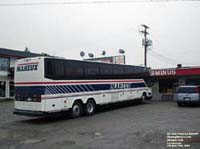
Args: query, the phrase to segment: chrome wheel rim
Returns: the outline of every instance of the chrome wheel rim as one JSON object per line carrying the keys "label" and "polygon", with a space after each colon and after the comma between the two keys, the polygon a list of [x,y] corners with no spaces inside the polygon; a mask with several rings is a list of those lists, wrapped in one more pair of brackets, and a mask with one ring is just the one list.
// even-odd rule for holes
{"label": "chrome wheel rim", "polygon": [[142,97],[142,101],[144,101],[146,97],[143,95]]}
{"label": "chrome wheel rim", "polygon": [[73,113],[75,116],[79,116],[80,114],[80,109],[79,105],[74,105],[73,109]]}
{"label": "chrome wheel rim", "polygon": [[92,113],[94,111],[94,107],[92,103],[88,103],[87,108],[88,113]]}

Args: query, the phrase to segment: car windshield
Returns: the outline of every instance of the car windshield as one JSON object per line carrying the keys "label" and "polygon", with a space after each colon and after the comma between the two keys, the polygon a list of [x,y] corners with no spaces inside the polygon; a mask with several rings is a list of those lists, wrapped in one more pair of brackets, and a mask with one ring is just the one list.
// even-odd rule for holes
{"label": "car windshield", "polygon": [[178,93],[196,93],[197,91],[196,92],[196,87],[180,87],[177,92]]}

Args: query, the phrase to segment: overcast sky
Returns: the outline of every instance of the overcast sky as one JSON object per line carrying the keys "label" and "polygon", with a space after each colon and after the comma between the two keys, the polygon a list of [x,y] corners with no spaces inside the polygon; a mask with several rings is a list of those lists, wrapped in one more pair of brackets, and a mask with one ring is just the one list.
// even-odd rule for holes
{"label": "overcast sky", "polygon": [[[44,52],[50,54],[72,59],[81,59],[79,52],[84,51],[87,53],[93,53],[98,58],[104,49],[107,56],[118,55],[118,49],[125,49],[127,64],[136,65],[140,65],[144,63],[142,41],[143,36],[139,33],[140,25],[145,24],[150,27],[149,31],[150,33],[149,38],[153,40],[153,45],[152,50],[148,52],[148,66],[155,68],[161,68],[176,67],[177,63],[181,63],[184,66],[200,66],[200,2],[139,2],[135,3],[109,3],[77,4],[65,5],[59,4],[55,5],[7,6],[0,6],[0,47],[20,50],[24,50],[26,46],[33,52],[38,53]],[[22,2],[30,3],[31,2],[59,2],[55,0],[18,0],[0,0],[0,4]]]}

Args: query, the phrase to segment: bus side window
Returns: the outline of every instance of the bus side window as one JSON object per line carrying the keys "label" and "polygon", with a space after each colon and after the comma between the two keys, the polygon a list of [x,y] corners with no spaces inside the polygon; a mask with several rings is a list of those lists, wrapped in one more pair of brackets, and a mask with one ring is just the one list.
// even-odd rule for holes
{"label": "bus side window", "polygon": [[64,61],[60,60],[55,60],[55,62],[54,62],[52,67],[53,69],[54,77],[57,78],[61,77],[62,79],[64,76]]}
{"label": "bus side window", "polygon": [[99,71],[101,78],[107,79],[111,79],[112,77],[112,65],[108,64],[102,64],[101,66],[100,64]]}
{"label": "bus side window", "polygon": [[61,80],[64,76],[64,61],[60,60],[50,59],[46,59],[45,62],[45,77],[50,78],[56,79],[60,79],[61,77]]}
{"label": "bus side window", "polygon": [[145,83],[140,83],[139,82],[138,87],[146,87]]}
{"label": "bus side window", "polygon": [[123,71],[124,73],[123,67],[115,65],[113,65],[113,76],[118,79],[123,78],[122,75],[123,77]]}
{"label": "bus side window", "polygon": [[52,61],[48,59],[46,59],[45,64],[45,70],[46,78],[48,76],[52,76],[53,74]]}
{"label": "bus side window", "polygon": [[86,63],[85,66],[85,76],[89,77],[87,78],[89,79],[93,79],[98,77],[99,75],[99,69],[100,65],[95,63]]}
{"label": "bus side window", "polygon": [[64,62],[63,60],[51,59],[45,59],[45,77],[49,78],[58,79],[63,79],[64,77]]}
{"label": "bus side window", "polygon": [[65,62],[65,78],[68,79],[84,79],[84,70],[83,63],[77,61],[73,61],[69,60],[70,61]]}

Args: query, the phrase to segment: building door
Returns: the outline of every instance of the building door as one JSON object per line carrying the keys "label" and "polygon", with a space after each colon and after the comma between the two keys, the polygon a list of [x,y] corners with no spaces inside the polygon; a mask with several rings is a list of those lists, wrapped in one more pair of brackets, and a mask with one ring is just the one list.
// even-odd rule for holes
{"label": "building door", "polygon": [[3,97],[7,96],[6,95],[6,81],[0,81],[0,98]]}
{"label": "building door", "polygon": [[9,81],[9,97],[14,97],[14,81]]}

